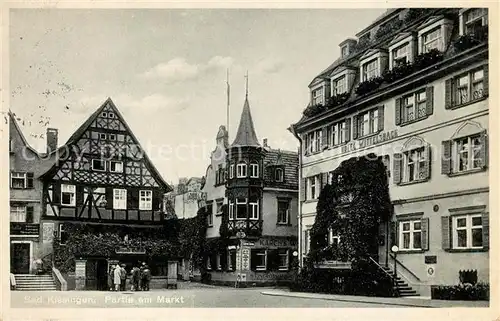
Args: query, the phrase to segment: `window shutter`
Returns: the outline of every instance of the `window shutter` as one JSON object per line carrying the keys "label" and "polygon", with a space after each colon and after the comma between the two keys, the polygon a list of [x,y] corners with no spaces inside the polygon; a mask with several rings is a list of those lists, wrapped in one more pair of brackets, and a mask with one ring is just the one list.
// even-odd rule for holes
{"label": "window shutter", "polygon": [[442,216],[441,219],[441,225],[442,243],[442,247],[445,251],[451,248],[450,228],[450,217],[448,216]]}
{"label": "window shutter", "polygon": [[322,128],[322,149],[324,149],[328,148],[328,141],[327,128],[326,126]]}
{"label": "window shutter", "polygon": [[109,187],[107,188],[106,189],[106,208],[109,209],[113,209],[113,188]]}
{"label": "window shutter", "polygon": [[327,185],[328,181],[328,172],[324,172],[323,174],[322,172],[322,186],[325,187],[323,186]]}
{"label": "window shutter", "polygon": [[422,233],[421,236],[422,240],[421,242],[422,250],[426,250],[425,251],[429,249],[429,218],[422,218],[421,221],[421,229]]}
{"label": "window shutter", "polygon": [[301,201],[305,201],[306,199],[306,182],[307,182],[306,178],[302,178],[300,183],[300,187]]}
{"label": "window shutter", "polygon": [[[84,201],[84,187],[80,185],[77,185],[76,188],[76,205],[83,205]],[[89,204],[89,206],[93,206],[93,204]]]}
{"label": "window shutter", "polygon": [[488,137],[486,133],[486,130],[485,130],[481,132],[480,141],[481,141],[480,158],[482,165],[481,167],[484,169],[488,167],[488,153],[489,155],[488,146]]}
{"label": "window shutter", "polygon": [[346,121],[345,137],[345,141],[348,142],[351,140],[350,133],[351,135],[351,118],[347,118]]}
{"label": "window shutter", "polygon": [[484,81],[483,86],[483,94],[484,96],[488,95],[489,89],[489,65],[487,64],[483,66],[483,77]]}
{"label": "window shutter", "polygon": [[254,271],[256,270],[257,262],[257,255],[255,250],[251,250],[251,261],[250,259],[251,270]]}
{"label": "window shutter", "polygon": [[396,125],[400,125],[401,123],[401,98],[397,98],[395,101],[395,123]]}
{"label": "window shutter", "polygon": [[356,114],[352,119],[353,119],[352,121],[353,127],[352,125],[353,129],[353,139],[357,139],[358,135],[358,118]]}
{"label": "window shutter", "polygon": [[152,210],[155,211],[159,210],[160,209],[161,199],[161,194],[153,190],[152,193]]}
{"label": "window shutter", "polygon": [[432,161],[431,154],[431,145],[429,144],[427,144],[425,148],[425,155],[426,159],[425,163],[424,174],[425,179],[430,179],[431,175],[431,165]]}
{"label": "window shutter", "polygon": [[483,244],[483,248],[485,249],[489,249],[489,214],[490,213],[486,212],[482,214],[482,224],[483,228],[482,230]]}
{"label": "window shutter", "polygon": [[433,105],[434,101],[433,92],[433,86],[430,86],[426,88],[426,115],[428,116],[433,114]]}
{"label": "window shutter", "polygon": [[52,185],[53,187],[53,191],[52,196],[53,194],[52,202],[56,204],[60,204],[61,202],[61,184],[58,182],[57,182]]}
{"label": "window shutter", "polygon": [[33,223],[34,219],[34,207],[32,206],[27,206],[26,209],[26,222],[29,223]]}
{"label": "window shutter", "polygon": [[384,129],[384,105],[382,105],[378,107],[378,129],[379,131],[383,131]]}
{"label": "window shutter", "polygon": [[391,247],[395,245],[398,245],[398,239],[397,226],[397,222],[393,221],[391,222],[390,223],[390,237]]}
{"label": "window shutter", "polygon": [[32,172],[28,172],[27,175],[27,186],[25,186],[29,189],[35,188],[34,187],[34,174]]}
{"label": "window shutter", "polygon": [[448,140],[449,141],[443,141],[442,144],[442,149],[441,170],[442,174],[443,174],[447,175],[451,173],[452,165],[452,141]]}
{"label": "window shutter", "polygon": [[445,109],[450,109],[452,106],[452,98],[453,84],[453,80],[452,78],[445,80]]}
{"label": "window shutter", "polygon": [[393,169],[394,173],[393,177],[393,181],[395,184],[399,184],[401,181],[402,160],[403,154],[399,153],[395,153],[393,157]]}

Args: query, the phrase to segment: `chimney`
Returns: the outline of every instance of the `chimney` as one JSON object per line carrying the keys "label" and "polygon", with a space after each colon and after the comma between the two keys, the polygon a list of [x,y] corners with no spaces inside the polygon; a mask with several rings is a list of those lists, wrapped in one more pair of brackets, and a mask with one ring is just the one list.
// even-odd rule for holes
{"label": "chimney", "polygon": [[263,147],[268,147],[268,143],[267,145],[268,142],[268,139],[266,138],[264,138],[263,141]]}
{"label": "chimney", "polygon": [[58,145],[58,130],[54,128],[47,128],[46,135],[47,153],[50,153],[56,150]]}

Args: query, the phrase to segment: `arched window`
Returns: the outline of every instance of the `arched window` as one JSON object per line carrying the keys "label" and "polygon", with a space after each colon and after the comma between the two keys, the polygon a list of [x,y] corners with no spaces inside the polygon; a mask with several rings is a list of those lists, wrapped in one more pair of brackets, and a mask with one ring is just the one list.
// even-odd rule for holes
{"label": "arched window", "polygon": [[276,168],[275,171],[275,181],[279,182],[283,182],[284,178],[284,173],[282,168]]}

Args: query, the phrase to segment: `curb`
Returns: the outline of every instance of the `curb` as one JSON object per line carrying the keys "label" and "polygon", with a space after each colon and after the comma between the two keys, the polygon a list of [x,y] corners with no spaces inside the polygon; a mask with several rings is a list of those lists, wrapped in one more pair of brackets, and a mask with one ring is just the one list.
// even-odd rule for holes
{"label": "curb", "polygon": [[[264,295],[275,296],[294,297],[298,298],[315,299],[319,299],[333,301],[350,302],[363,303],[367,303],[385,305],[403,306],[410,307],[433,308],[430,302],[425,303],[409,302],[392,302],[373,300],[368,299],[370,298],[364,299],[345,298],[339,297],[329,297],[319,294],[307,294],[307,295],[296,293],[287,293],[275,292],[263,291],[260,293]],[[423,299],[416,299],[422,301],[426,301]]]}

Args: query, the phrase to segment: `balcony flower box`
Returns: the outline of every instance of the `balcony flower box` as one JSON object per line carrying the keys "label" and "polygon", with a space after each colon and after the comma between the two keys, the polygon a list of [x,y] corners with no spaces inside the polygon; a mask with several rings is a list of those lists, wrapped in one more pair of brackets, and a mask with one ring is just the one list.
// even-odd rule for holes
{"label": "balcony flower box", "polygon": [[460,36],[453,43],[454,49],[460,52],[471,48],[480,44],[480,43],[487,42],[488,38],[488,26],[482,26],[482,27],[475,29],[474,32]]}
{"label": "balcony flower box", "polygon": [[376,77],[369,80],[359,83],[355,91],[357,95],[362,96],[367,94],[375,90],[380,87],[380,85],[384,82],[384,78],[382,77]]}
{"label": "balcony flower box", "polygon": [[442,60],[443,60],[443,53],[437,49],[433,49],[429,51],[430,52],[420,54],[416,57],[413,66],[414,64],[414,70],[421,70],[426,68]]}
{"label": "balcony flower box", "polygon": [[384,73],[383,77],[385,82],[387,83],[391,83],[395,81],[403,78],[409,75],[415,71],[414,65],[412,63],[406,62],[395,67],[390,70],[388,70]]}
{"label": "balcony flower box", "polygon": [[326,108],[324,105],[319,104],[317,105],[310,105],[303,111],[303,115],[307,117],[312,117],[319,114],[327,109]]}
{"label": "balcony flower box", "polygon": [[347,93],[344,93],[330,97],[327,102],[326,107],[328,109],[333,108],[337,106],[341,105],[346,102],[349,97],[349,93],[345,92]]}

